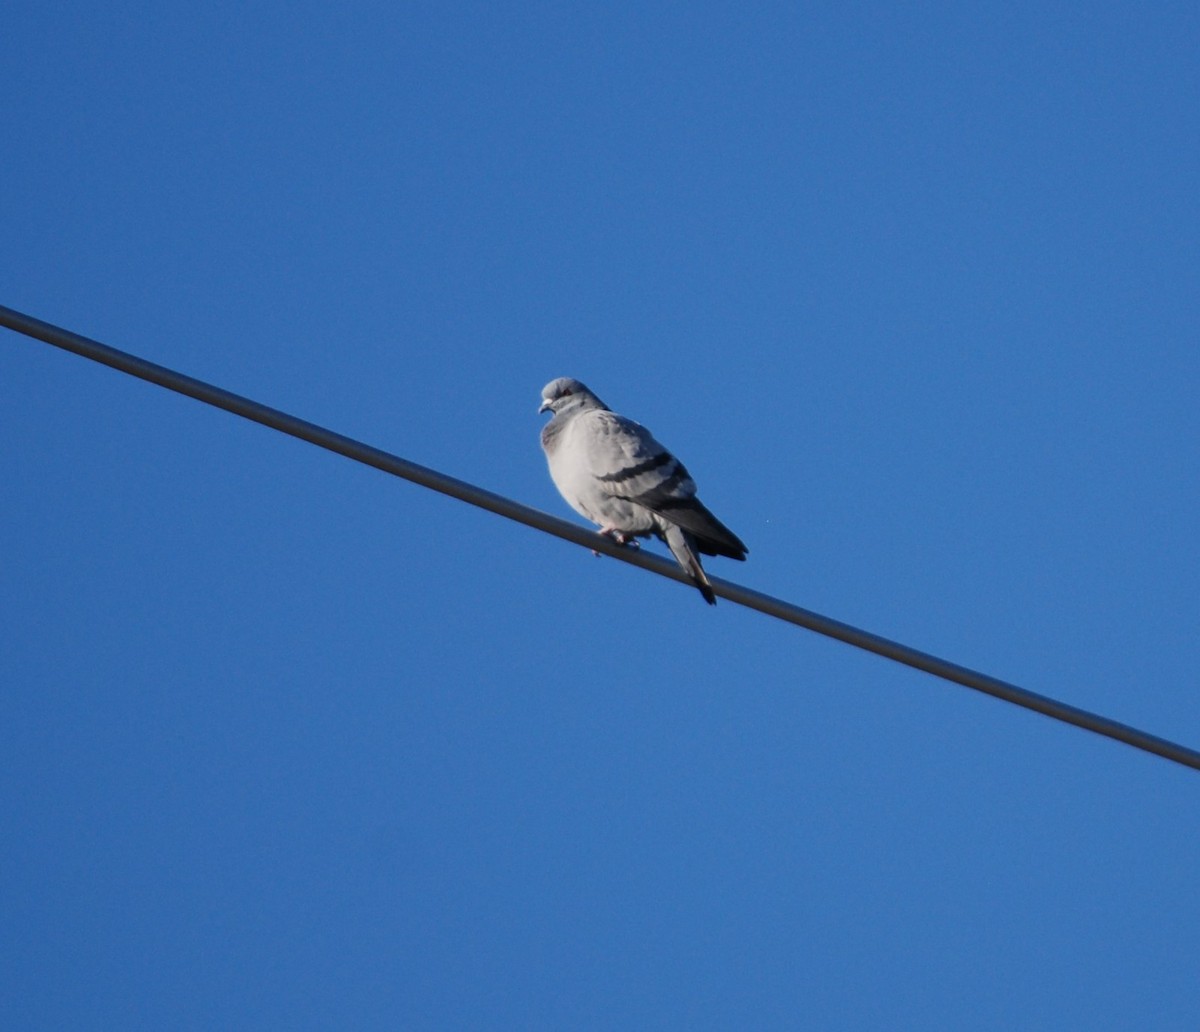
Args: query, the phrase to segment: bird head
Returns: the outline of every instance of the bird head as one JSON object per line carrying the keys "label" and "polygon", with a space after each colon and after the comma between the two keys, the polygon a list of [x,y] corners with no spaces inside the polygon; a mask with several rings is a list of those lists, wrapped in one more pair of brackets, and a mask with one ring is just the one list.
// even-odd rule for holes
{"label": "bird head", "polygon": [[605,409],[607,407],[582,382],[568,377],[560,377],[547,384],[542,391],[542,402],[539,408],[539,413],[550,411],[556,416],[566,411],[581,410],[591,408]]}

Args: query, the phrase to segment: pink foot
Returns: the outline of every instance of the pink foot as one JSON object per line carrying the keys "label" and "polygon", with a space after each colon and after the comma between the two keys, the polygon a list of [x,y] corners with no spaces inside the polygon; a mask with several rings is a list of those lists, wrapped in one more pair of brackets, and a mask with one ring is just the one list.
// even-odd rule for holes
{"label": "pink foot", "polygon": [[[604,527],[598,532],[601,537],[610,537],[619,544],[631,547],[638,550],[641,546],[634,536],[614,528],[608,527]],[[593,555],[598,557],[603,554],[593,549]]]}

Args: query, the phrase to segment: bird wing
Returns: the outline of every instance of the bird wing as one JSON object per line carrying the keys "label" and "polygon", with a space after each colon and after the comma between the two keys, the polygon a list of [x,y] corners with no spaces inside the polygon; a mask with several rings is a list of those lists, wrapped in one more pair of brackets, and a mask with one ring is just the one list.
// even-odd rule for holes
{"label": "bird wing", "polygon": [[696,486],[685,467],[641,425],[610,411],[593,411],[579,416],[584,437],[583,453],[590,474],[603,493],[634,502],[692,535],[701,553],[743,559],[747,550],[740,540],[696,498]]}

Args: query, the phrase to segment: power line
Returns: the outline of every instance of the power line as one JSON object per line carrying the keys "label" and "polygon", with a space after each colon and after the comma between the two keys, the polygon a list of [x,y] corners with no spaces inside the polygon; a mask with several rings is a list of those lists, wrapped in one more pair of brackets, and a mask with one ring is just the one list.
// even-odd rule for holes
{"label": "power line", "polygon": [[[577,525],[238,395],[0,305],[0,324],[17,332],[222,409],[407,480],[690,586],[690,580],[676,564],[648,552],[628,549]],[[1036,693],[734,583],[712,577],[713,592],[727,600],[1072,725],[1111,738],[1200,771],[1200,752],[1113,720]]]}

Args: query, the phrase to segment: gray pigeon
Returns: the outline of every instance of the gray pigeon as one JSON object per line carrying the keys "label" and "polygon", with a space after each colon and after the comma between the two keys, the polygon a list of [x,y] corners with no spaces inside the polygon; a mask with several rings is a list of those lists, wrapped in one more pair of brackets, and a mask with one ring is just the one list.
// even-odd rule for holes
{"label": "gray pigeon", "polygon": [[625,545],[652,534],[662,539],[709,604],[715,604],[715,596],[696,553],[745,560],[747,547],[696,498],[696,486],[683,465],[642,426],[609,410],[582,382],[566,377],[552,380],[543,390],[540,412],[551,411],[554,416],[542,430],[541,439],[553,481],[565,500],[580,514],[600,526],[600,533]]}

